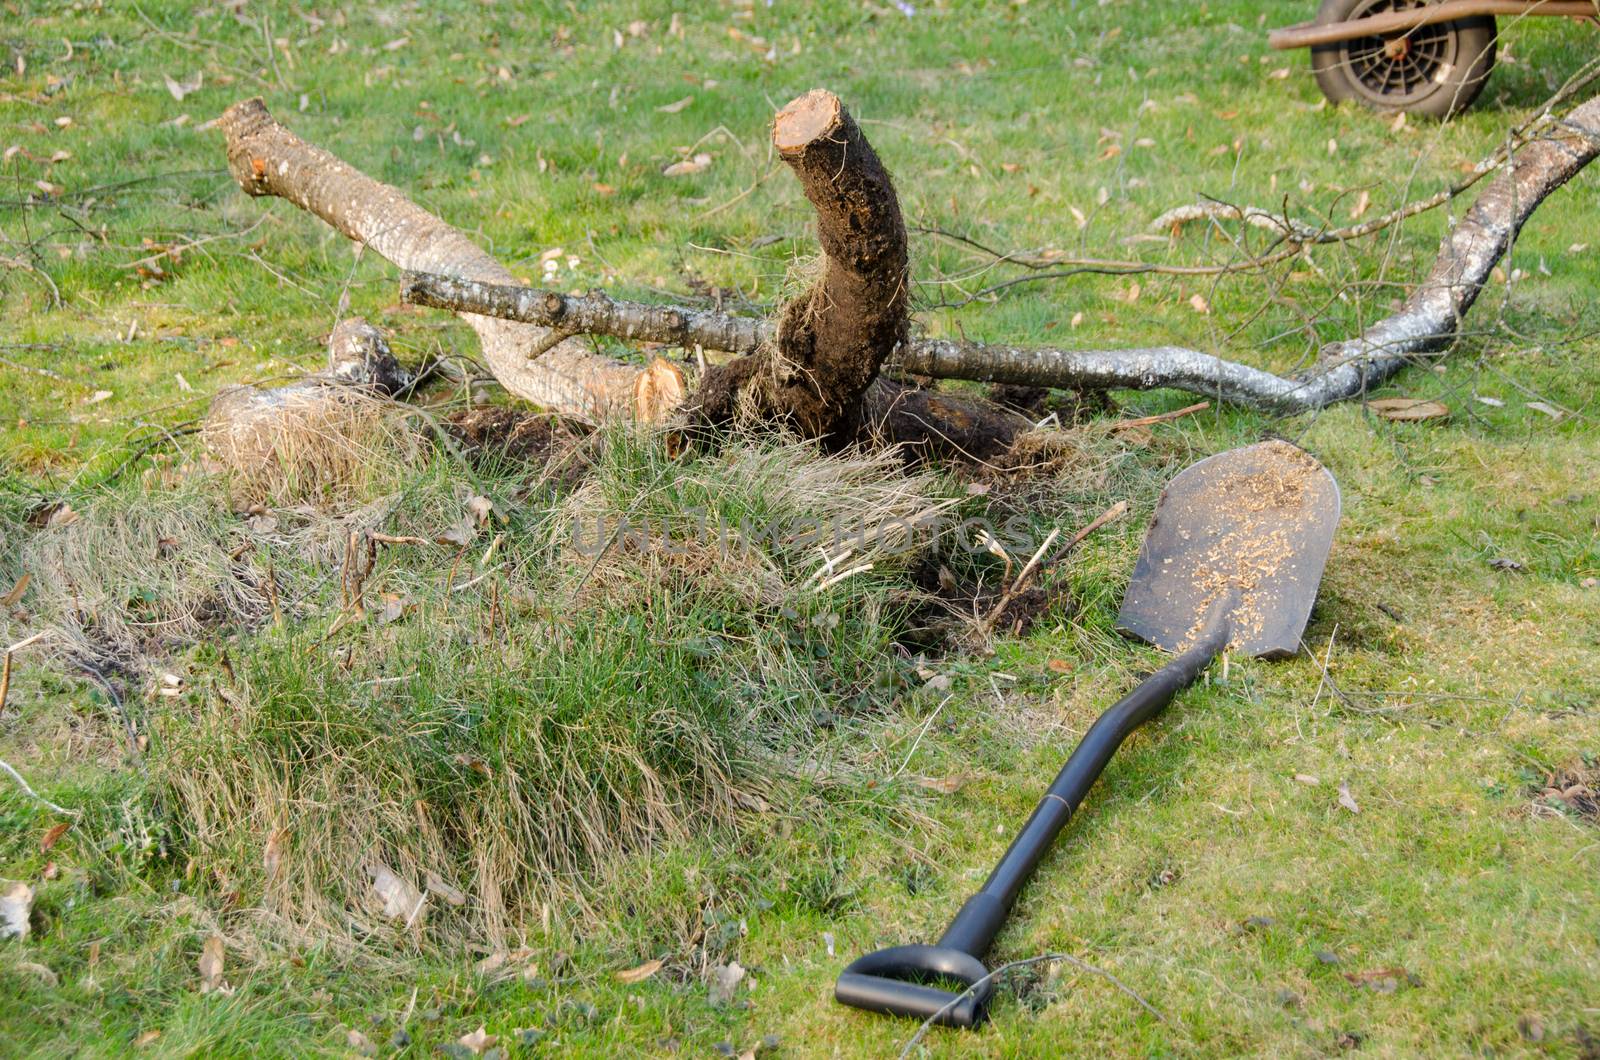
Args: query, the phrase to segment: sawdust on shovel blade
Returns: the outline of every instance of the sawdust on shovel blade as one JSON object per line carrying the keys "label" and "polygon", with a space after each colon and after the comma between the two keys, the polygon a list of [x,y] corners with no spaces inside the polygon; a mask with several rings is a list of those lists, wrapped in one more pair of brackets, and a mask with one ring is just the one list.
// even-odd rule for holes
{"label": "sawdust on shovel blade", "polygon": [[1261,464],[1247,471],[1223,471],[1214,483],[1208,483],[1208,492],[1228,498],[1233,524],[1202,553],[1192,572],[1193,583],[1204,592],[1193,624],[1178,650],[1191,646],[1206,626],[1215,602],[1233,590],[1240,600],[1231,613],[1230,646],[1251,642],[1262,635],[1268,616],[1274,613],[1281,584],[1277,578],[1286,563],[1293,558],[1313,516],[1315,495],[1309,488],[1325,471],[1313,457],[1287,442],[1265,442],[1270,451]]}

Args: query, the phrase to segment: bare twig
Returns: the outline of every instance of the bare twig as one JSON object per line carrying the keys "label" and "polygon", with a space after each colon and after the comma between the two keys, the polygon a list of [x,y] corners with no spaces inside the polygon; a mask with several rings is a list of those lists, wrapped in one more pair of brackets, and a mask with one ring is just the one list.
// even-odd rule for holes
{"label": "bare twig", "polygon": [[63,807],[39,795],[11,765],[0,758],[0,768],[12,778],[24,794],[32,798],[51,810],[57,813],[73,817],[81,816],[81,811]]}
{"label": "bare twig", "polygon": [[1068,963],[1081,970],[1103,977],[1136,1002],[1147,1012],[1169,1027],[1175,1027],[1171,1020],[1115,975],[1104,969],[1066,953],[1049,953],[1030,958],[1009,962],[994,969],[971,985],[924,1021],[899,1053],[899,1060],[905,1060],[934,1024],[957,1005],[988,983],[1015,969],[1048,962],[1060,961]]}

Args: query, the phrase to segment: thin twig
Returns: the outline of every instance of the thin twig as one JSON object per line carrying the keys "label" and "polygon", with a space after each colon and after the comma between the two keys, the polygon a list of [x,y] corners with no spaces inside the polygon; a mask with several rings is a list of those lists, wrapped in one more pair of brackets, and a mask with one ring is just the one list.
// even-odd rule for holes
{"label": "thin twig", "polygon": [[1164,413],[1124,420],[1115,421],[1109,424],[1108,429],[1114,432],[1171,421],[1208,409],[1211,403],[1206,400],[1182,408]]}
{"label": "thin twig", "polygon": [[1177,1029],[1171,1020],[1115,975],[1109,971],[1065,953],[1050,953],[1007,963],[996,968],[972,984],[924,1021],[899,1053],[899,1060],[905,1060],[935,1022],[987,983],[1014,969],[1045,962],[1064,961],[1084,971],[1103,977],[1140,1005],[1143,1009],[1169,1027]]}
{"label": "thin twig", "polygon": [[11,765],[0,758],[0,769],[9,774],[23,792],[54,812],[68,816],[75,817],[81,816],[81,811],[63,807],[39,795]]}

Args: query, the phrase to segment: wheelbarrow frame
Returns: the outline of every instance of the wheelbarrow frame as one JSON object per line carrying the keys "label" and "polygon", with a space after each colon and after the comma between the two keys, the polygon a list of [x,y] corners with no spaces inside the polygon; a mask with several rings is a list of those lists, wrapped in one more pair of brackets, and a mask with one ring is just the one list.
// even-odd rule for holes
{"label": "wheelbarrow frame", "polygon": [[1272,31],[1268,38],[1269,46],[1280,51],[1335,44],[1367,37],[1404,32],[1424,26],[1483,16],[1515,16],[1565,17],[1583,21],[1600,21],[1600,0],[1446,0],[1421,7],[1324,25],[1308,22]]}

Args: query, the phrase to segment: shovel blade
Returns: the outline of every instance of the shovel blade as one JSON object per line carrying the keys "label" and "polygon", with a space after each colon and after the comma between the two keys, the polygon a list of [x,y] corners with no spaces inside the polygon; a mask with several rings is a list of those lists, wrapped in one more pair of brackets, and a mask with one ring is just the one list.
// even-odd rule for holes
{"label": "shovel blade", "polygon": [[1284,441],[1269,441],[1211,456],[1182,471],[1162,492],[1119,615],[1118,630],[1172,652],[1186,649],[1219,620],[1231,624],[1229,649],[1255,656],[1281,658],[1296,654],[1310,614],[1340,514],[1340,494],[1333,476],[1306,452]]}

